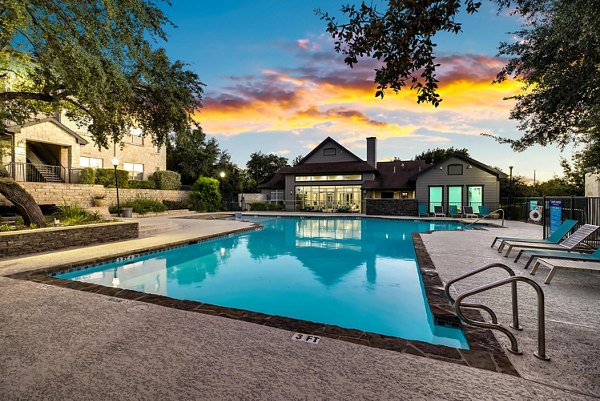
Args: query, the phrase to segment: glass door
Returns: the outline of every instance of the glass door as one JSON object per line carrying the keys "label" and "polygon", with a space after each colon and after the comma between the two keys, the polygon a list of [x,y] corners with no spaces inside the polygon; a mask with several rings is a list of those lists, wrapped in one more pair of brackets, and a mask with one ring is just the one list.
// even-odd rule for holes
{"label": "glass door", "polygon": [[458,213],[462,206],[462,186],[448,186],[447,189],[448,208],[448,212],[453,213]]}
{"label": "glass door", "polygon": [[483,203],[483,186],[468,186],[468,204],[473,207],[473,211],[479,213],[479,208]]}
{"label": "glass door", "polygon": [[429,211],[430,213],[434,213],[434,207],[437,206],[442,206],[443,202],[443,187],[441,186],[432,186],[430,187],[429,188]]}

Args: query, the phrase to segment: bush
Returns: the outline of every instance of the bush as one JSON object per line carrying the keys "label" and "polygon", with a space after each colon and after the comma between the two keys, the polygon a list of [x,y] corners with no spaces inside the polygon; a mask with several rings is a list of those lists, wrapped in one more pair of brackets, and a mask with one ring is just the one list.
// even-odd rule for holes
{"label": "bush", "polygon": [[172,210],[187,209],[189,208],[189,203],[184,201],[179,201],[163,200],[162,202],[168,210]]}
{"label": "bush", "polygon": [[256,203],[252,203],[248,204],[250,210],[255,211],[272,211],[281,210],[282,206],[276,203],[264,202],[254,202]]}
{"label": "bush", "polygon": [[179,173],[172,171],[157,171],[152,174],[149,179],[150,180],[155,182],[155,188],[162,190],[179,190],[181,187],[181,177]]}
{"label": "bush", "polygon": [[218,211],[222,208],[221,201],[221,195],[219,189],[219,181],[216,179],[208,177],[199,177],[196,182],[192,186],[192,191],[190,195],[190,199],[193,210],[211,212]]}
{"label": "bush", "polygon": [[88,167],[82,169],[79,176],[79,183],[82,184],[87,184],[91,185],[95,184],[95,169]]}
{"label": "bush", "polygon": [[156,189],[155,183],[154,181],[136,180],[132,180],[128,181],[128,187],[132,189]]}
{"label": "bush", "polygon": [[61,225],[68,226],[82,224],[99,222],[103,220],[101,215],[96,212],[89,212],[81,207],[76,205],[59,205],[55,213],[55,217],[61,221]]}
{"label": "bush", "polygon": [[[167,210],[166,206],[161,202],[157,200],[148,198],[143,198],[141,197],[134,200],[125,201],[120,203],[120,208],[133,208],[133,212],[140,214],[154,213],[163,212]],[[118,213],[117,206],[113,204],[109,208],[110,213]]]}
{"label": "bush", "polygon": [[[115,176],[114,169],[96,169],[95,174],[95,184],[103,185],[105,187],[115,187]],[[129,180],[129,172],[122,170],[117,170],[118,184],[120,188],[128,188]]]}

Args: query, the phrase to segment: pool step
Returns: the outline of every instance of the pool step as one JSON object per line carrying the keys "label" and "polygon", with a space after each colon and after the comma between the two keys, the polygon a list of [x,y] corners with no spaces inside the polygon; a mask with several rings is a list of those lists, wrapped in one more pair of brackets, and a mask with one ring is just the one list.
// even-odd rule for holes
{"label": "pool step", "polygon": [[166,232],[175,230],[180,228],[181,226],[173,222],[160,222],[162,223],[148,224],[140,224],[139,229],[139,238],[149,237]]}

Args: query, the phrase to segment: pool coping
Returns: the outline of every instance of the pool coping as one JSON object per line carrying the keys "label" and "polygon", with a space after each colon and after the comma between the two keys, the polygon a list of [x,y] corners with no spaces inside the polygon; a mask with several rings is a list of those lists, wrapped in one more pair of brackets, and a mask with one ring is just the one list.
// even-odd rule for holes
{"label": "pool coping", "polygon": [[[419,233],[413,233],[413,241],[428,302],[436,323],[443,325],[461,327],[470,346],[469,350],[458,349],[441,345],[437,345],[415,340],[411,340],[332,325],[209,304],[195,301],[183,300],[136,291],[56,278],[51,274],[71,272],[121,258],[125,260],[141,255],[231,236],[261,229],[261,225],[255,224],[253,226],[189,240],[144,248],[132,254],[128,253],[90,259],[33,270],[24,271],[5,276],[10,278],[105,295],[116,298],[144,302],[176,309],[229,318],[290,331],[321,336],[392,351],[411,354],[429,358],[507,374],[519,377],[518,373],[499,344],[491,330],[464,326],[453,312],[450,304],[443,294],[443,285],[425,248]],[[482,319],[477,310],[471,318]]]}

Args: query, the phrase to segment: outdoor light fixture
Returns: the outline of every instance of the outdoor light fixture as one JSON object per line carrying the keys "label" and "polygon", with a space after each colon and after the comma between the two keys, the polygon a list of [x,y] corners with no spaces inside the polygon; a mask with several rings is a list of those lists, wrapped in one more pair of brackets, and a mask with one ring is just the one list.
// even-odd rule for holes
{"label": "outdoor light fixture", "polygon": [[116,190],[117,204],[117,214],[119,218],[121,215],[120,207],[119,192],[118,182],[117,169],[119,162],[118,158],[116,156],[114,157],[113,157],[111,162],[114,167],[115,183]]}
{"label": "outdoor light fixture", "polygon": [[225,178],[226,174],[224,171],[221,171],[219,174],[219,175],[221,178]]}

